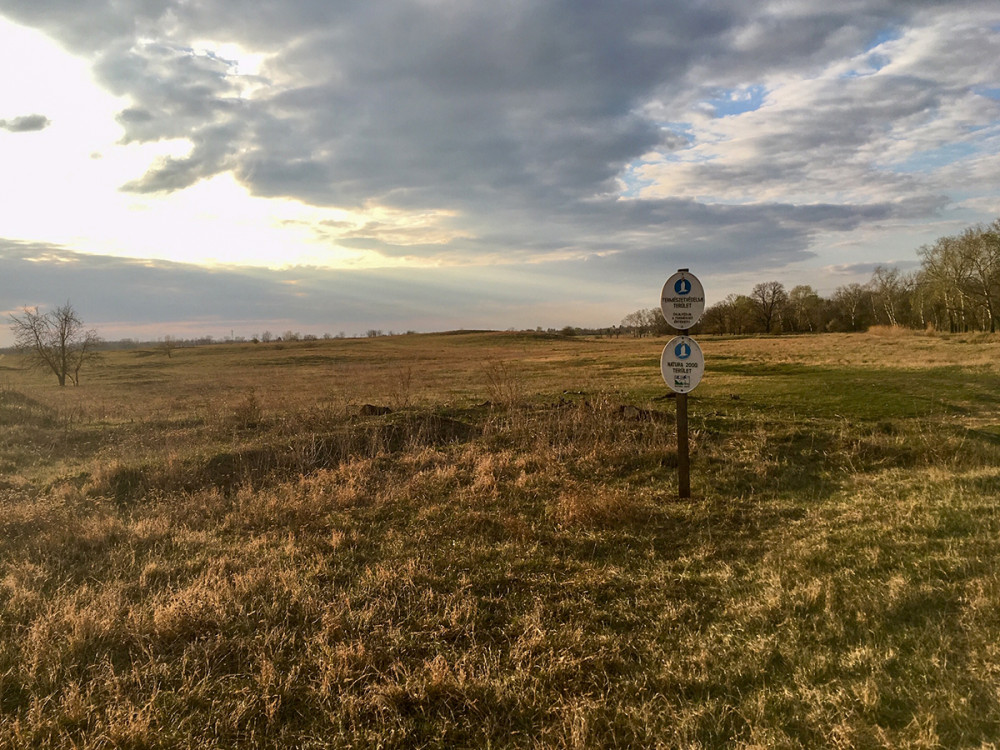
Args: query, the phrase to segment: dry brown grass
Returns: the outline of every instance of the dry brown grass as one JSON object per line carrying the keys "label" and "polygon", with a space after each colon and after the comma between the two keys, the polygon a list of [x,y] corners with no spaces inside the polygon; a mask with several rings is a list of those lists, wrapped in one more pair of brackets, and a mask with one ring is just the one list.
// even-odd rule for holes
{"label": "dry brown grass", "polygon": [[[993,339],[848,335],[704,341],[709,373],[691,400],[695,495],[689,502],[675,498],[673,412],[656,370],[661,342],[470,335],[180,350],[169,359],[130,352],[111,354],[80,388],[66,389],[8,370],[0,404],[0,747],[854,747],[983,746],[1000,738],[1000,700],[996,692],[1000,599],[1000,383]],[[391,414],[360,416],[364,403],[394,406]]]}

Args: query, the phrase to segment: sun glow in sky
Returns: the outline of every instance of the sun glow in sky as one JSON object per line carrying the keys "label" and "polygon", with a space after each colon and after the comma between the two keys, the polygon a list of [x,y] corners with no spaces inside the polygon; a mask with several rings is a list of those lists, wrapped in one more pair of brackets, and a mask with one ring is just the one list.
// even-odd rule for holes
{"label": "sun glow in sky", "polygon": [[[200,289],[197,298],[163,297],[157,318],[140,324],[182,327],[276,317],[286,325],[409,329],[414,319],[437,328],[613,325],[628,311],[655,304],[660,277],[687,266],[702,276],[710,302],[764,280],[811,284],[826,295],[842,284],[865,280],[877,263],[913,268],[920,245],[1000,215],[1000,6],[967,0],[938,4],[866,0],[832,11],[825,0],[644,3],[623,0],[610,17],[593,7],[544,3],[446,5],[409,0],[332,4],[322,0],[163,2],[139,5],[127,16],[118,2],[0,1],[0,310],[73,301],[96,322],[140,321],[128,294],[148,302],[164,289]],[[245,299],[270,299],[270,312],[242,305]]]}
{"label": "sun glow in sky", "polygon": [[[337,233],[352,234],[374,222],[391,220],[396,230],[418,232],[422,241],[435,241],[433,223],[426,214],[408,214],[376,207],[361,211],[317,207],[292,199],[255,197],[227,171],[205,179],[185,190],[166,194],[134,194],[120,189],[162,160],[184,158],[191,150],[191,143],[179,138],[143,144],[123,142],[124,131],[115,118],[132,104],[125,98],[112,96],[95,83],[86,62],[71,55],[40,33],[0,19],[0,69],[18,73],[0,77],[0,119],[11,121],[25,113],[44,113],[50,122],[44,129],[0,138],[0,160],[5,175],[0,187],[3,216],[0,236],[14,240],[42,240],[84,252],[128,258],[165,260],[209,266],[233,265],[281,268],[304,265],[331,268],[393,267],[415,262],[402,258],[390,258],[336,244]],[[199,41],[194,50],[225,58],[239,76],[255,76],[265,56],[247,53],[235,45]],[[243,93],[252,95],[255,83],[248,78]]]}

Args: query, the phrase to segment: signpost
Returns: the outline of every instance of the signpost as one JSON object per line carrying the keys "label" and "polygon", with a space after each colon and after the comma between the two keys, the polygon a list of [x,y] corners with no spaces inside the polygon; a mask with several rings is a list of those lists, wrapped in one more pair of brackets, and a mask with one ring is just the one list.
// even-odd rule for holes
{"label": "signpost", "polygon": [[704,312],[705,306],[704,290],[700,281],[686,269],[680,269],[664,283],[661,295],[661,311],[666,321],[682,333],[667,343],[661,355],[661,375],[666,383],[677,395],[677,430],[679,497],[690,498],[690,473],[688,433],[687,394],[699,384],[704,371],[704,358],[701,348],[694,339],[686,335],[687,331],[696,324]]}

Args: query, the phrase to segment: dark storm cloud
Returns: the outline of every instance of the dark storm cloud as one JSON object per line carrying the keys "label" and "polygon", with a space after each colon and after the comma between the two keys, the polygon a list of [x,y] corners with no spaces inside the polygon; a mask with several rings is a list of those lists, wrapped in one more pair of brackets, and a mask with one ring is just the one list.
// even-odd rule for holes
{"label": "dark storm cloud", "polygon": [[0,130],[5,130],[12,133],[33,132],[44,130],[51,124],[50,120],[44,115],[36,114],[18,117],[11,120],[0,120]]}

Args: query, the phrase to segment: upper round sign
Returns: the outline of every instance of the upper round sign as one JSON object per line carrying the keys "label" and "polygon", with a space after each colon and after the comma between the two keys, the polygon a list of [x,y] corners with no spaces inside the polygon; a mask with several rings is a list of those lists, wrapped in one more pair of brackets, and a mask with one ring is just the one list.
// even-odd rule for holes
{"label": "upper round sign", "polygon": [[661,294],[661,311],[666,321],[675,329],[686,331],[695,325],[704,313],[705,307],[705,298],[703,286],[697,278],[685,269],[682,269],[668,279],[664,285]]}

